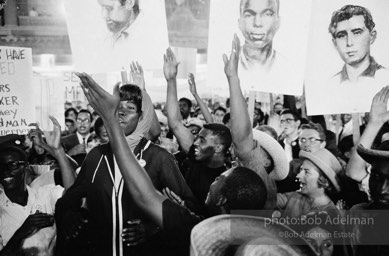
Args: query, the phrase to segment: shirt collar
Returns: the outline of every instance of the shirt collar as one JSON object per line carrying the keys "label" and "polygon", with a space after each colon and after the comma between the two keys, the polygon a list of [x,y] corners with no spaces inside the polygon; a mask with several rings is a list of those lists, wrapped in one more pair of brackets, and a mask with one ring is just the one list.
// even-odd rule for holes
{"label": "shirt collar", "polygon": [[[366,70],[361,73],[360,77],[370,77],[374,78],[376,71],[380,69],[384,68],[384,67],[376,62],[374,58],[370,56],[370,63]],[[340,75],[340,78],[341,82],[344,82],[349,80],[349,77],[346,69],[346,65],[344,65],[342,69],[337,75]]]}
{"label": "shirt collar", "polygon": [[140,20],[143,15],[143,11],[142,13],[140,9],[139,12],[137,16],[133,22],[128,24],[118,32],[114,34],[112,39],[113,45],[119,41],[122,40],[126,39],[130,37],[134,34],[134,32],[139,25]]}
{"label": "shirt collar", "polygon": [[[240,62],[242,66],[246,69],[249,69],[256,64],[256,61],[252,60],[250,57],[245,54],[245,50],[247,46],[243,45],[242,49],[242,53],[240,55]],[[270,55],[266,61],[262,66],[265,68],[263,69],[269,69],[272,65],[274,63],[276,56],[276,51],[273,49]]]}
{"label": "shirt collar", "polygon": [[85,137],[80,134],[77,132],[76,133],[77,137],[79,142],[79,144],[83,144],[83,138],[85,138],[85,143],[87,142],[90,135],[90,133],[85,136]]}

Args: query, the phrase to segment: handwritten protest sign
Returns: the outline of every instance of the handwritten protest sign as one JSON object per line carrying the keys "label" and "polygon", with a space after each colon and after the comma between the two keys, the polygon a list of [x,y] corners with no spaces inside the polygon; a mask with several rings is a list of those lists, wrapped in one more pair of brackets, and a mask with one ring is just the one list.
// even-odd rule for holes
{"label": "handwritten protest sign", "polygon": [[26,134],[28,131],[28,124],[35,121],[35,114],[32,81],[32,53],[30,48],[5,47],[1,45],[0,50],[0,136],[8,134]]}

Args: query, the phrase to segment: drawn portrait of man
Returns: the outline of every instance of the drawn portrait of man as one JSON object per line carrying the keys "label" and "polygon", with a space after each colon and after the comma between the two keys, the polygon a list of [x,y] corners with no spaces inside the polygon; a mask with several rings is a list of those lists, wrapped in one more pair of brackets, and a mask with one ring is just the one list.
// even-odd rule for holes
{"label": "drawn portrait of man", "polygon": [[364,7],[356,5],[346,5],[333,13],[329,27],[329,31],[332,36],[332,41],[340,57],[344,63],[342,70],[333,77],[341,83],[348,81],[357,83],[360,77],[375,77],[375,74],[385,69],[382,65],[378,64],[371,55],[370,47],[372,46],[377,36],[377,32],[375,29],[375,24],[372,16],[369,10]]}
{"label": "drawn portrait of man", "polygon": [[280,26],[279,7],[279,0],[241,0],[240,7],[239,29],[240,29],[244,38],[244,43],[241,49],[242,53],[240,56],[240,63],[244,69],[249,69],[257,67],[264,70],[269,71],[276,61],[276,56],[277,54],[273,47],[273,39]]}
{"label": "drawn portrait of man", "polygon": [[137,61],[146,69],[160,69],[163,63],[161,58],[169,44],[168,38],[165,7],[164,0],[85,0],[81,1],[71,0],[66,0],[65,5],[69,36],[72,48],[73,56],[76,68],[96,73],[110,71],[119,71],[123,69],[127,69],[132,61]]}
{"label": "drawn portrait of man", "polygon": [[[389,54],[387,47],[389,40],[388,28],[389,24],[386,13],[389,9],[389,2],[382,0],[371,1],[361,0],[348,1],[344,0],[317,1],[313,6],[309,46],[305,88],[307,103],[307,111],[309,115],[365,112],[369,111],[372,98],[379,89],[389,83]],[[324,104],[316,104],[320,101]]]}
{"label": "drawn portrait of man", "polygon": [[235,33],[240,40],[241,50],[239,65],[238,69],[241,86],[245,92],[253,91],[277,93],[291,95],[301,95],[303,91],[303,82],[305,69],[306,49],[308,42],[309,22],[311,7],[311,1],[281,0],[238,0],[230,1],[228,5],[222,0],[211,1],[208,55],[209,83],[213,85],[224,83],[222,62],[220,62],[220,55],[230,52],[232,38]]}

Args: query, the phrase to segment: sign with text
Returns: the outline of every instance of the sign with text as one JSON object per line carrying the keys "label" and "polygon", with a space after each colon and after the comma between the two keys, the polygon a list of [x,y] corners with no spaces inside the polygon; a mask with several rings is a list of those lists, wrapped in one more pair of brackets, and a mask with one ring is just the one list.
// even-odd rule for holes
{"label": "sign with text", "polygon": [[30,48],[6,47],[0,45],[0,128],[0,137],[9,134],[26,134],[28,131],[28,124],[35,121],[35,113],[32,80],[32,52]]}

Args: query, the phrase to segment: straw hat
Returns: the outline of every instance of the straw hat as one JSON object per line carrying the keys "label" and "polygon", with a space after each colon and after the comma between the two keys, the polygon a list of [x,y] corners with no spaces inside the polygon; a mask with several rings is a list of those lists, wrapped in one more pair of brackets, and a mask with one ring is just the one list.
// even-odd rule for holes
{"label": "straw hat", "polygon": [[312,247],[292,229],[287,226],[276,223],[272,223],[271,219],[267,218],[242,215],[219,215],[205,220],[198,224],[192,229],[191,238],[191,256],[220,256],[235,250],[237,255],[247,256],[248,255],[316,255]]}
{"label": "straw hat", "polygon": [[192,126],[196,126],[200,128],[200,129],[203,128],[203,121],[198,118],[190,118],[186,124],[184,125],[187,127]]}
{"label": "straw hat", "polygon": [[314,164],[323,172],[333,185],[339,193],[341,190],[341,188],[338,181],[337,176],[340,172],[342,169],[342,167],[339,162],[334,155],[324,148],[323,148],[313,153],[301,150],[298,156],[302,159],[306,159],[310,161]]}
{"label": "straw hat", "polygon": [[373,165],[378,163],[379,162],[389,162],[389,141],[384,141],[376,150],[372,149],[368,149],[366,148],[361,144],[360,143],[357,147],[357,151],[360,156],[367,162]]}
{"label": "straw hat", "polygon": [[259,130],[253,129],[253,138],[257,141],[259,145],[265,149],[272,159],[274,164],[274,168],[269,175],[272,179],[277,180],[281,180],[285,179],[288,175],[289,171],[289,164],[287,160],[285,152],[280,144],[273,138],[269,135]]}

